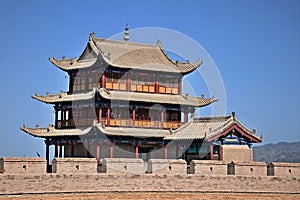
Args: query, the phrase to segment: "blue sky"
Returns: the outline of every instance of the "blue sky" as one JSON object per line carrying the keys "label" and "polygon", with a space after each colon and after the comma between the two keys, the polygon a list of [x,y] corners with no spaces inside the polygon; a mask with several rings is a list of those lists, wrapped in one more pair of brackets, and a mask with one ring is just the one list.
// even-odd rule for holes
{"label": "blue sky", "polygon": [[[216,64],[222,77],[226,91],[227,114],[235,111],[239,119],[250,128],[256,128],[257,132],[264,134],[264,143],[275,143],[281,141],[300,141],[300,135],[300,35],[300,1],[285,0],[259,1],[188,1],[93,1],[30,1],[0,0],[0,64],[2,72],[0,81],[1,97],[1,122],[0,156],[35,156],[37,151],[43,154],[44,150],[43,140],[29,136],[18,129],[24,124],[31,126],[46,126],[53,123],[53,108],[48,105],[32,100],[30,96],[37,92],[44,95],[48,91],[52,94],[67,89],[67,81],[66,74],[55,67],[48,61],[48,57],[57,56],[76,57],[80,55],[88,40],[89,33],[94,32],[97,37],[109,37],[124,30],[125,23],[129,23],[129,28],[154,27],[160,27],[175,30],[185,34],[192,38],[204,47]],[[196,85],[198,80],[190,80]]]}

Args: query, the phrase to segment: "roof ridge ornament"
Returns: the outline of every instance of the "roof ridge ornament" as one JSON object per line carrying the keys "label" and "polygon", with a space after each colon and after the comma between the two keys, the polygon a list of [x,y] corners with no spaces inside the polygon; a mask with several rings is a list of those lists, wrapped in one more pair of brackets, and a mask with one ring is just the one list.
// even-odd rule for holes
{"label": "roof ridge ornament", "polygon": [[126,44],[129,39],[129,30],[128,23],[126,23],[126,24],[123,40],[124,38],[125,44]]}

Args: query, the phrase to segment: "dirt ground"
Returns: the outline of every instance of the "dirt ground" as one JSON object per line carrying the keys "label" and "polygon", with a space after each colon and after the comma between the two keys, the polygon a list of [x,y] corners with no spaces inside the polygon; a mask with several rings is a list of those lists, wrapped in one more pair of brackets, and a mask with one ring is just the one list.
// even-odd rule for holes
{"label": "dirt ground", "polygon": [[288,200],[300,200],[300,194],[250,194],[230,193],[226,194],[220,193],[171,193],[167,192],[163,193],[162,192],[156,193],[152,192],[146,193],[137,193],[91,193],[69,194],[52,194],[30,195],[12,195],[0,196],[0,200],[112,200],[120,200],[118,199],[127,200],[131,200],[135,199],[136,200],[140,199],[149,200],[165,199],[180,200],[196,199],[203,200],[213,200],[217,199],[234,200],[242,200],[246,199],[255,200],[277,200],[281,199]]}

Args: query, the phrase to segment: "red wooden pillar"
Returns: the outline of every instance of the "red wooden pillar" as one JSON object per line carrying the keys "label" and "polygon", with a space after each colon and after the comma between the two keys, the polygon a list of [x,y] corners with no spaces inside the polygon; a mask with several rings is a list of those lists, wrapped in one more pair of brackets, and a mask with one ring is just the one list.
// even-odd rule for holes
{"label": "red wooden pillar", "polygon": [[90,156],[90,144],[88,141],[87,143],[86,146],[87,144],[86,149],[86,157],[89,158]]}
{"label": "red wooden pillar", "polygon": [[135,127],[135,118],[136,112],[135,107],[132,112],[132,127]]}
{"label": "red wooden pillar", "polygon": [[182,94],[182,85],[181,78],[179,78],[178,81],[178,94]]}
{"label": "red wooden pillar", "polygon": [[164,144],[164,159],[167,159],[167,146],[168,145]]}
{"label": "red wooden pillar", "polygon": [[60,111],[61,111],[60,115],[61,113],[60,127],[60,128],[64,127],[64,113],[62,112],[65,112],[61,109]]}
{"label": "red wooden pillar", "polygon": [[135,157],[138,158],[139,157],[138,150],[138,142],[136,142],[135,147]]}
{"label": "red wooden pillar", "polygon": [[221,144],[219,147],[219,160],[222,161],[223,159],[223,150]]}
{"label": "red wooden pillar", "polygon": [[164,120],[164,111],[161,111],[161,128],[163,128]]}
{"label": "red wooden pillar", "polygon": [[210,145],[210,160],[213,160],[213,145]]}
{"label": "red wooden pillar", "polygon": [[72,141],[70,144],[70,157],[74,157],[74,144]]}
{"label": "red wooden pillar", "polygon": [[159,93],[159,81],[158,83],[159,76],[160,75],[156,74],[154,87],[155,91],[155,93]]}
{"label": "red wooden pillar", "polygon": [[99,123],[102,123],[102,108],[99,108]]}
{"label": "red wooden pillar", "polygon": [[100,143],[98,143],[96,149],[96,157],[98,164],[100,161],[100,152],[101,154],[100,149]]}
{"label": "red wooden pillar", "polygon": [[128,71],[126,74],[126,90],[129,91],[131,90],[131,85],[130,74]]}
{"label": "red wooden pillar", "polygon": [[62,155],[63,147],[62,149],[63,145],[61,143],[59,146],[59,157],[62,158],[64,156]]}
{"label": "red wooden pillar", "polygon": [[106,88],[106,80],[105,73],[103,73],[101,79],[102,84],[102,88]]}
{"label": "red wooden pillar", "polygon": [[110,114],[111,108],[108,108],[107,111],[107,126],[110,126]]}
{"label": "red wooden pillar", "polygon": [[110,158],[113,158],[113,143],[111,141],[110,146]]}

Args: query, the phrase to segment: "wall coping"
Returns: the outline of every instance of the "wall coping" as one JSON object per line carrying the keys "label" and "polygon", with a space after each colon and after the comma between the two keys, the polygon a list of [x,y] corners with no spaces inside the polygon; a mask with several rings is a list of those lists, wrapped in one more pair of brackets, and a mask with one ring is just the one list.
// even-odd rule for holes
{"label": "wall coping", "polygon": [[0,161],[9,162],[46,162],[46,159],[41,157],[36,158],[32,157],[2,157],[1,159],[0,157]]}
{"label": "wall coping", "polygon": [[189,163],[193,164],[191,163],[198,164],[213,165],[227,165],[227,162],[223,161],[206,160],[193,160]]}

